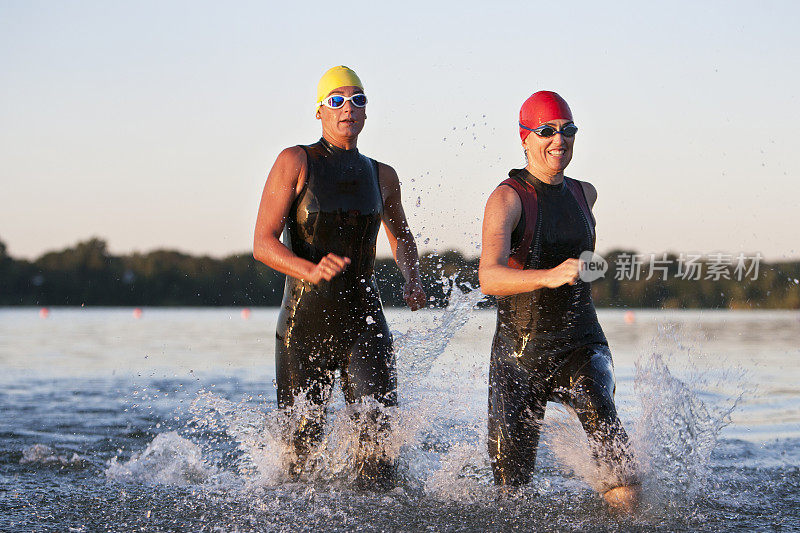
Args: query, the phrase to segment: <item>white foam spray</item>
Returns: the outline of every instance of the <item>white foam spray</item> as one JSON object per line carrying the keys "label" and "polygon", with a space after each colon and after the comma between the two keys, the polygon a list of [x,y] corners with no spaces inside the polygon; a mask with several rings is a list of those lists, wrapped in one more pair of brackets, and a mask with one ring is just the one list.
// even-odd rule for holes
{"label": "white foam spray", "polygon": [[69,457],[60,454],[54,449],[47,445],[38,443],[28,447],[23,450],[23,456],[19,462],[21,464],[36,465],[54,465],[64,467],[80,467],[86,465],[86,459],[78,454],[74,453]]}
{"label": "white foam spray", "polygon": [[134,454],[128,461],[120,462],[115,457],[110,461],[105,473],[108,478],[128,480],[146,483],[154,483],[170,485],[180,485],[199,484],[207,481],[218,471],[215,467],[207,465],[203,460],[201,450],[196,444],[173,431],[157,435],[145,450]]}
{"label": "white foam spray", "polygon": [[425,468],[418,468],[420,462],[427,462],[416,453],[432,434],[440,434],[435,419],[452,420],[455,409],[443,409],[439,403],[423,396],[421,381],[427,376],[435,362],[444,352],[453,336],[467,323],[477,302],[484,297],[477,291],[464,292],[455,288],[455,277],[443,280],[450,292],[449,306],[436,318],[433,327],[415,328],[405,333],[394,332],[398,366],[402,368],[401,382],[406,383],[413,391],[405,391],[413,400],[401,402],[401,407],[386,407],[371,399],[346,406],[337,393],[323,412],[301,395],[290,409],[276,410],[263,406],[253,406],[243,402],[236,404],[208,392],[200,394],[193,404],[194,423],[198,428],[224,432],[234,437],[242,455],[239,461],[239,472],[247,477],[251,486],[274,486],[292,482],[289,472],[298,458],[293,447],[287,445],[299,425],[309,418],[326,417],[323,436],[305,458],[299,481],[321,483],[336,483],[351,484],[359,473],[356,469],[362,456],[383,456],[398,463],[412,486],[433,469],[428,463]]}
{"label": "white foam spray", "polygon": [[[634,466],[647,498],[652,502],[694,497],[706,490],[711,458],[721,431],[730,421],[730,416],[743,393],[732,396],[710,396],[707,391],[716,389],[713,381],[718,381],[721,389],[742,391],[744,387],[731,387],[731,383],[744,383],[744,375],[740,370],[730,369],[722,372],[702,367],[703,357],[680,342],[669,328],[662,328],[649,350],[635,362],[635,392],[639,407],[631,422],[625,424],[630,441],[628,447],[635,459]],[[551,448],[559,465],[600,492],[614,485],[614,479],[630,479],[629,465],[622,465],[616,469],[599,465],[593,458],[588,439],[573,413],[559,407],[554,410],[552,419],[544,427],[543,442]]]}

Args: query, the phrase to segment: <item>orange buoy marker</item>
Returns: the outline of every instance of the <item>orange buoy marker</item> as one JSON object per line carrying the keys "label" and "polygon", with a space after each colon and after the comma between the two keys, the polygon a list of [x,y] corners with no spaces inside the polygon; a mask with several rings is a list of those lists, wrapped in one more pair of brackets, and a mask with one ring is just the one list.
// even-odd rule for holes
{"label": "orange buoy marker", "polygon": [[137,307],[137,308],[134,309],[132,314],[135,319],[140,319],[143,313],[142,309]]}
{"label": "orange buoy marker", "polygon": [[249,319],[251,312],[249,308],[243,308],[241,311],[241,318],[245,320]]}
{"label": "orange buoy marker", "polygon": [[39,313],[40,318],[44,319],[48,317],[49,315],[49,309],[45,307],[41,307],[43,308],[40,308]]}
{"label": "orange buoy marker", "polygon": [[629,310],[625,312],[624,316],[624,320],[626,324],[631,324],[635,323],[636,319],[635,313],[634,312]]}

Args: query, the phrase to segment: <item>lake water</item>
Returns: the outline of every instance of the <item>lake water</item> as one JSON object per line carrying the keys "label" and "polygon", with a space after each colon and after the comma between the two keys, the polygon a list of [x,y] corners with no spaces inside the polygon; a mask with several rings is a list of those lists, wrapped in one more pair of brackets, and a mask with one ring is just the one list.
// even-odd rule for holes
{"label": "lake water", "polygon": [[281,419],[276,411],[273,356],[276,309],[254,309],[246,319],[239,309],[145,309],[137,320],[130,309],[53,308],[45,319],[34,308],[0,308],[0,531],[800,531],[800,312],[668,311],[599,311],[615,360],[617,406],[643,473],[644,504],[636,517],[612,517],[591,487],[595,480],[581,427],[557,404],[549,404],[534,480],[521,490],[503,495],[493,487],[486,448],[486,408],[488,357],[495,317],[494,311],[471,309],[479,297],[466,294],[448,310],[386,311],[397,347],[401,406],[391,414],[396,423],[391,446],[401,473],[400,486],[388,492],[357,491],[351,484],[352,420],[339,393],[328,412],[328,432],[316,456],[317,466],[301,482],[290,482],[284,473]]}

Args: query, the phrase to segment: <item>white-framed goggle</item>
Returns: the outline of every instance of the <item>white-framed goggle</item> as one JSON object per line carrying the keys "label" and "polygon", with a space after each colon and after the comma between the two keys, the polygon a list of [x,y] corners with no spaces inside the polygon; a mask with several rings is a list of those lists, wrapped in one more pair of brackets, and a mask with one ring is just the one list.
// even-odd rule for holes
{"label": "white-framed goggle", "polygon": [[351,101],[354,106],[360,108],[366,107],[367,99],[366,95],[362,93],[358,93],[351,96],[338,95],[331,95],[318,103],[318,107],[324,105],[331,109],[339,109],[343,107],[347,101]]}

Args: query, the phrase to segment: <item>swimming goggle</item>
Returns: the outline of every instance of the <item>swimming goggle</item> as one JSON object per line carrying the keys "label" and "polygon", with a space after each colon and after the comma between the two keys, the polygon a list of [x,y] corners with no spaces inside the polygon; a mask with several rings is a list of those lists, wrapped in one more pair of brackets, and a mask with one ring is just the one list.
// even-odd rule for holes
{"label": "swimming goggle", "polygon": [[571,123],[565,125],[559,130],[552,126],[548,125],[543,125],[536,128],[530,128],[525,126],[520,123],[519,126],[524,129],[530,131],[543,138],[548,138],[560,133],[565,137],[574,137],[578,131],[578,127]]}
{"label": "swimming goggle", "polygon": [[330,95],[318,105],[324,105],[331,109],[339,109],[343,107],[347,101],[351,101],[354,107],[362,108],[366,106],[367,102],[366,94],[360,93],[348,97],[341,95]]}

